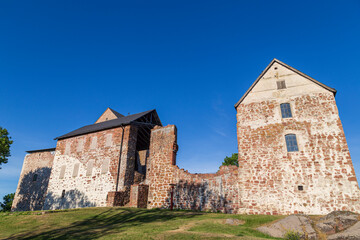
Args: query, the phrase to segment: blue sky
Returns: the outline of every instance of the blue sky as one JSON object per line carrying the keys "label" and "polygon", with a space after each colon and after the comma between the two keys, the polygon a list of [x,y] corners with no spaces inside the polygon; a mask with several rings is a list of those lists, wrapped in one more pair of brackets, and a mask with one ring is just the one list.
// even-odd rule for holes
{"label": "blue sky", "polygon": [[1,85],[0,126],[7,128],[14,140],[9,161],[0,171],[0,197],[8,193],[15,192],[26,150],[54,147],[56,143],[53,138],[85,125],[93,123],[108,106],[125,115],[156,108],[164,125],[177,124],[179,149],[177,162],[179,166],[193,172],[216,172],[224,157],[237,151],[236,134],[236,112],[233,106],[272,59],[276,58],[300,70],[323,83],[338,90],[336,99],[358,179],[360,175],[360,128],[358,122],[360,115],[358,100],[360,85],[358,70],[360,63],[360,1],[305,1],[103,1],[0,1],[0,79]]}

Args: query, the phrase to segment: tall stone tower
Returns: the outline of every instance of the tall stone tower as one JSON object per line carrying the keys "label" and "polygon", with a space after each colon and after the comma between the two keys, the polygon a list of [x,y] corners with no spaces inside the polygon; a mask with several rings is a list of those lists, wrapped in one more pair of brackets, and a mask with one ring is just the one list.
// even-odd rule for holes
{"label": "tall stone tower", "polygon": [[297,213],[324,214],[334,210],[347,210],[359,212],[360,208],[359,199],[360,193],[352,162],[335,100],[336,90],[325,85],[297,70],[278,60],[274,59],[265,69],[235,106],[237,113],[237,130],[239,157],[239,178],[241,211],[246,213],[283,214]]}

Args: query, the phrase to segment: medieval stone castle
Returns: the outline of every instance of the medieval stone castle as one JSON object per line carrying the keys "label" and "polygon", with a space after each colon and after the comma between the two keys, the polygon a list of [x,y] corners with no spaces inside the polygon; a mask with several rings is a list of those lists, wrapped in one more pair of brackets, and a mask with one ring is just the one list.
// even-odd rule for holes
{"label": "medieval stone castle", "polygon": [[239,157],[239,166],[222,166],[216,174],[191,174],[176,166],[177,138],[177,131],[174,125],[163,126],[155,110],[124,116],[109,108],[100,117],[94,124],[88,125],[56,138],[57,142],[56,148],[29,151],[25,158],[18,186],[12,208],[16,211],[89,207],[119,206],[208,210],[230,213],[265,214],[290,214],[294,213],[317,214],[326,214],[334,210],[345,210],[360,212],[360,193],[352,162],[335,100],[336,90],[325,85],[280,61],[274,59],[235,105],[237,113],[237,133]]}

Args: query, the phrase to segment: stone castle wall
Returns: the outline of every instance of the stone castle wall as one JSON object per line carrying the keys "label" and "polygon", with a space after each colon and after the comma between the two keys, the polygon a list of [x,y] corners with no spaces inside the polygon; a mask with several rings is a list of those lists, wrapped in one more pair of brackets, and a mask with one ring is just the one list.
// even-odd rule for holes
{"label": "stone castle wall", "polygon": [[[136,145],[136,140],[137,128],[133,126],[126,126],[124,129],[124,135],[122,139],[123,130],[121,127],[88,134],[70,138],[59,140],[57,144],[53,167],[53,171],[51,175],[47,194],[44,209],[55,209],[99,206],[106,206],[108,192],[116,191],[117,177],[118,179],[118,191],[124,191],[128,196],[130,187],[133,182]],[[118,177],[118,168],[120,155],[121,142],[123,141],[120,168],[120,172]]]}
{"label": "stone castle wall", "polygon": [[42,152],[37,152],[26,155],[24,160],[22,169],[18,185],[13,202],[12,209],[14,211],[26,211],[41,210],[43,206],[50,176],[52,168],[54,157],[54,152],[50,151],[44,151]]}
{"label": "stone castle wall", "polygon": [[[220,211],[233,213],[239,208],[237,176],[237,166],[231,166],[228,167],[224,166],[215,174],[191,174],[176,166],[177,137],[176,128],[173,124],[166,127],[155,127],[152,131],[150,145],[150,161],[148,168],[146,180],[149,185],[148,208],[170,208],[172,198],[173,208],[182,209]],[[173,196],[171,199],[171,192]]]}

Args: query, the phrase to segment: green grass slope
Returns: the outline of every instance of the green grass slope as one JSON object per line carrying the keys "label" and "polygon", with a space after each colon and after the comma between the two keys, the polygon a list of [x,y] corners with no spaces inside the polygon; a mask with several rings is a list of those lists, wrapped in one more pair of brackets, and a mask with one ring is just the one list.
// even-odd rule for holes
{"label": "green grass slope", "polygon": [[[273,239],[255,230],[257,226],[276,220],[282,216],[253,215],[233,215],[217,213],[194,212],[188,211],[174,211],[154,209],[154,210],[114,207],[116,208],[94,208],[78,209],[44,212],[30,212],[0,213],[0,239],[84,239],[88,240],[95,239],[139,239],[143,240],[148,239]],[[235,218],[243,221],[243,225],[229,225],[224,223],[226,218]]]}

